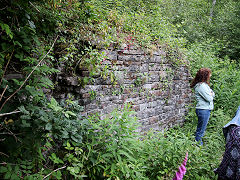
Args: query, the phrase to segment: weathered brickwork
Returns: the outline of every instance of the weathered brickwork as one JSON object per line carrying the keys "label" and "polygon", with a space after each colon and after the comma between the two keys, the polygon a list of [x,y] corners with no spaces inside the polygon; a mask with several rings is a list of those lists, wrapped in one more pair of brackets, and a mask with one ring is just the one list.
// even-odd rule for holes
{"label": "weathered brickwork", "polygon": [[[140,131],[148,131],[149,129],[162,130],[184,122],[184,117],[187,111],[187,106],[190,102],[192,97],[191,90],[189,86],[189,80],[190,76],[188,68],[185,62],[175,59],[170,59],[167,55],[167,53],[160,50],[154,52],[150,55],[145,54],[142,50],[132,48],[127,50],[123,49],[117,50],[104,50],[109,59],[104,61],[103,65],[107,64],[111,66],[117,82],[114,86],[109,78],[105,79],[97,76],[91,85],[87,85],[83,88],[78,85],[78,77],[66,77],[59,75],[58,80],[59,85],[54,96],[61,99],[66,98],[67,94],[70,93],[74,95],[84,107],[84,114],[87,115],[94,113],[106,114],[117,108],[122,108],[125,103],[131,103],[133,108],[136,112],[142,125]],[[88,76],[88,72],[82,71],[82,76]]]}

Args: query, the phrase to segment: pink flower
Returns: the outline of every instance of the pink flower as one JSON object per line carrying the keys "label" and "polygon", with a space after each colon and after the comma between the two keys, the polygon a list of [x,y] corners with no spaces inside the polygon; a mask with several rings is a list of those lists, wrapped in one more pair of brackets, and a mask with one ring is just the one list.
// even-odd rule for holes
{"label": "pink flower", "polygon": [[177,173],[176,171],[176,174],[174,178],[172,179],[175,180],[182,180],[184,175],[185,175],[186,171],[186,166],[185,168],[188,158],[188,152],[187,152],[184,160],[180,167],[179,168]]}
{"label": "pink flower", "polygon": [[101,64],[107,59],[105,58],[104,57],[102,61],[100,61],[100,65]]}

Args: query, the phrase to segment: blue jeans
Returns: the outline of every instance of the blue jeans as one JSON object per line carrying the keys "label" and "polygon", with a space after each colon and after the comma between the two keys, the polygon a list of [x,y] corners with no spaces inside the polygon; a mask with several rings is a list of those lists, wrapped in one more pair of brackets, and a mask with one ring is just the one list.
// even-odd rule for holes
{"label": "blue jeans", "polygon": [[199,141],[202,146],[203,142],[202,144],[202,138],[204,135],[208,122],[208,121],[210,117],[211,110],[200,109],[196,109],[196,113],[198,118],[198,123],[196,131],[195,136],[196,141]]}

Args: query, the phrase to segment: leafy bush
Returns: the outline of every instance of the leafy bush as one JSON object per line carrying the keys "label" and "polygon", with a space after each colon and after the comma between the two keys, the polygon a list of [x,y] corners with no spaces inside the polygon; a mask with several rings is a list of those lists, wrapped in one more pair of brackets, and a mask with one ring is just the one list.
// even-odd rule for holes
{"label": "leafy bush", "polygon": [[[145,179],[143,175],[143,171],[141,161],[139,163],[139,154],[141,142],[139,138],[139,134],[137,131],[138,124],[135,116],[132,115],[133,111],[130,110],[129,107],[126,107],[120,111],[115,110],[104,119],[99,119],[99,116],[93,116],[88,119],[91,125],[85,140],[84,139],[84,143],[77,146],[68,146],[65,148],[72,148],[72,150],[66,155],[67,159],[71,164],[67,169],[77,178],[82,177],[84,175],[92,179]],[[75,148],[77,147],[82,149],[82,153],[77,154]]]}
{"label": "leafy bush", "polygon": [[[49,103],[46,98],[44,102],[43,99],[36,105],[30,103],[24,106],[23,105],[19,108],[20,112],[20,116],[18,120],[13,114],[12,121],[6,121],[1,124],[1,128],[7,132],[14,132],[14,134],[2,133],[5,134],[2,138],[5,140],[1,142],[1,152],[6,155],[0,159],[6,163],[7,167],[2,169],[1,172],[6,172],[5,179],[9,179],[14,177],[17,171],[21,173],[17,177],[25,177],[28,173],[37,176],[45,175],[51,171],[47,169],[41,169],[45,166],[50,168],[62,161],[58,159],[55,153],[61,151],[62,144],[69,140],[76,143],[81,143],[83,140],[89,123],[81,115],[82,107],[78,105],[76,101],[72,101],[70,98],[59,104],[53,97]],[[27,173],[22,167],[26,161],[32,168],[28,168]],[[13,172],[8,172],[16,167],[18,169]],[[49,160],[54,161],[47,166]]]}

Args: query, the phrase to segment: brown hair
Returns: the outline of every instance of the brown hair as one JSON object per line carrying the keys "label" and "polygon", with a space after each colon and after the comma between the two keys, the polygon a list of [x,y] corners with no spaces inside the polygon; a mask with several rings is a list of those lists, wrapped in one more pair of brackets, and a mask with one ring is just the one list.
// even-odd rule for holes
{"label": "brown hair", "polygon": [[197,73],[190,86],[192,89],[197,83],[202,82],[206,82],[209,86],[210,84],[210,80],[211,70],[208,68],[201,68]]}

